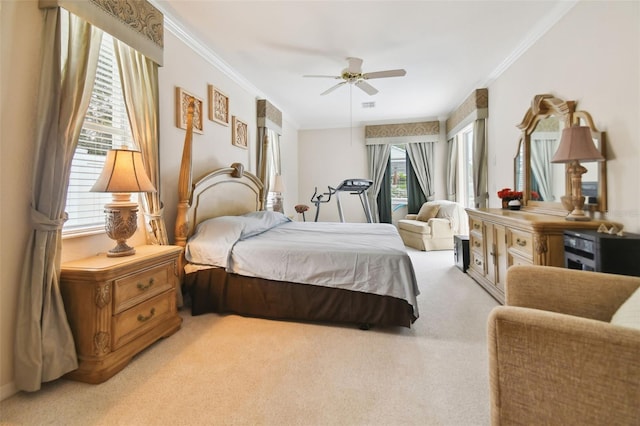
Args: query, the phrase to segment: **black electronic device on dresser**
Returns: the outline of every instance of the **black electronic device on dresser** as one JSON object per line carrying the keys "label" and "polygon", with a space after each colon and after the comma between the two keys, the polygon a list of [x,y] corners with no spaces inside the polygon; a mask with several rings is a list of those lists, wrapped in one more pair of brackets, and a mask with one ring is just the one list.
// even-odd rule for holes
{"label": "black electronic device on dresser", "polygon": [[625,233],[621,236],[598,232],[594,230],[564,230],[565,268],[575,269],[635,276],[640,276],[640,234]]}

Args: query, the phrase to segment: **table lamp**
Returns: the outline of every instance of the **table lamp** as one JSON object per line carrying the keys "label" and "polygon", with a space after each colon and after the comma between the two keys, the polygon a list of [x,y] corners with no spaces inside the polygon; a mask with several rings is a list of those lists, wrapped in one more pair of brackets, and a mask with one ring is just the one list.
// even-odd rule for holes
{"label": "table lamp", "polygon": [[584,202],[584,197],[582,194],[582,175],[587,172],[586,168],[580,165],[580,161],[603,161],[604,158],[595,146],[593,140],[590,127],[576,125],[564,129],[558,149],[551,161],[553,163],[570,163],[567,172],[571,177],[571,204],[574,208],[565,218],[566,220],[581,221],[587,221],[591,218],[583,211]]}
{"label": "table lamp", "polygon": [[107,257],[116,257],[127,256],[135,254],[135,249],[126,244],[126,240],[135,234],[137,226],[137,218],[138,204],[130,202],[130,192],[156,192],[155,188],[149,179],[144,168],[140,151],[135,151],[123,149],[116,149],[108,151],[102,172],[91,189],[92,192],[112,192],[112,202],[105,205],[105,228],[108,236],[117,242],[116,246],[107,252]]}
{"label": "table lamp", "polygon": [[276,212],[284,213],[283,206],[283,199],[282,194],[285,190],[283,180],[281,174],[276,174],[273,183],[271,190],[274,194],[273,211],[278,211]]}

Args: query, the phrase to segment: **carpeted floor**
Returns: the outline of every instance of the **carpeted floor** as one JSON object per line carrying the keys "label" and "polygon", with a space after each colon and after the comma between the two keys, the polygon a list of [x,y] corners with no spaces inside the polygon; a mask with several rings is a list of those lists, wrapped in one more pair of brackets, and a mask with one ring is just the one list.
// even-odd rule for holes
{"label": "carpeted floor", "polygon": [[421,316],[411,329],[375,329],[364,331],[351,327],[265,320],[212,314],[192,318],[187,310],[180,311],[184,321],[182,329],[171,337],[155,344],[137,356],[127,368],[102,385],[91,385],[64,380],[46,384],[40,392],[20,393],[0,403],[0,424],[7,425],[209,425],[489,425],[489,407],[486,337],[486,320],[490,310],[498,304],[478,285],[453,265],[453,251],[419,252],[409,248],[420,286],[419,306]]}

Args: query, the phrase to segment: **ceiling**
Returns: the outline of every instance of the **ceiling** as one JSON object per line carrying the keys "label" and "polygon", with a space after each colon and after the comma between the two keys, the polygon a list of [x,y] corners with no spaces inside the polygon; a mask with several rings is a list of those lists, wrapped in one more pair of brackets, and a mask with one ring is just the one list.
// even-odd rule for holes
{"label": "ceiling", "polygon": [[[574,5],[575,1],[552,0],[448,1],[265,1],[154,0],[153,4],[165,14],[168,30],[177,29],[209,57],[214,59],[236,81],[255,91],[283,111],[285,118],[301,129],[339,128],[357,125],[444,119],[476,88],[485,87]],[[311,74],[338,76],[347,65],[347,57],[363,58],[363,73],[400,68],[406,69],[407,76],[368,80],[379,92],[372,97],[349,83],[324,96],[319,95],[341,80],[302,77]],[[374,108],[362,108],[362,102],[375,102]]]}

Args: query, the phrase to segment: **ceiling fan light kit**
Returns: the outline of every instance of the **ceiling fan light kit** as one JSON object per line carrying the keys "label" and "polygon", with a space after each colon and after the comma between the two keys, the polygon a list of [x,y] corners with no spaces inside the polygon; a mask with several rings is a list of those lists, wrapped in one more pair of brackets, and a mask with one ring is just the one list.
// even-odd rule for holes
{"label": "ceiling fan light kit", "polygon": [[363,60],[359,58],[350,57],[346,59],[349,63],[348,67],[343,70],[340,76],[316,75],[306,75],[303,77],[342,79],[343,81],[333,86],[320,94],[325,95],[335,90],[341,86],[347,83],[353,84],[369,95],[374,95],[379,92],[365,80],[384,78],[405,76],[407,72],[403,69],[399,69],[380,71],[368,73],[362,73],[362,64]]}

